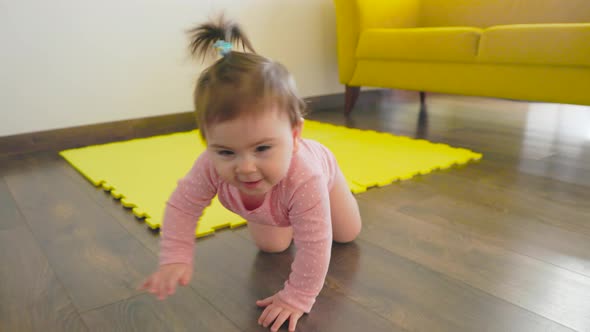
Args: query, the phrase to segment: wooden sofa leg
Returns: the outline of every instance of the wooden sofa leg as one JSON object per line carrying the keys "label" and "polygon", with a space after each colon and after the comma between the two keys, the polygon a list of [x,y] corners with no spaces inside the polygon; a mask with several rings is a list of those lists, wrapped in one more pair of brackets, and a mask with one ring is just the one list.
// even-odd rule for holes
{"label": "wooden sofa leg", "polygon": [[420,98],[421,108],[425,106],[425,102],[426,94],[424,91],[420,91]]}
{"label": "wooden sofa leg", "polygon": [[347,117],[351,112],[355,104],[360,92],[360,87],[350,86],[346,85],[345,88],[345,107],[344,112]]}

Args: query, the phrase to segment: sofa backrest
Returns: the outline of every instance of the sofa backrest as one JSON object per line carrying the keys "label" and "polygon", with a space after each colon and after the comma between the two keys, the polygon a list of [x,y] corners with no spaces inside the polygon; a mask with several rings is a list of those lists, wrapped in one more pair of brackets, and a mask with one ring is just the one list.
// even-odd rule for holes
{"label": "sofa backrest", "polygon": [[590,22],[590,0],[421,0],[419,26],[427,27],[438,26],[474,26],[483,28],[495,25],[535,23],[579,23]]}

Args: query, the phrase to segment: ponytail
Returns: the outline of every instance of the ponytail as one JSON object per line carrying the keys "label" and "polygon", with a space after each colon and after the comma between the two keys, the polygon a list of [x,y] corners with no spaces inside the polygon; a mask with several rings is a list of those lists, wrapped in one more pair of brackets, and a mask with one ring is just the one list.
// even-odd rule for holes
{"label": "ponytail", "polygon": [[231,44],[241,45],[244,51],[248,50],[252,53],[256,53],[249,40],[239,25],[235,21],[227,20],[222,16],[215,22],[208,22],[197,26],[188,31],[191,41],[189,46],[191,54],[196,57],[203,59],[215,49],[220,50],[220,55],[224,56],[231,54]]}

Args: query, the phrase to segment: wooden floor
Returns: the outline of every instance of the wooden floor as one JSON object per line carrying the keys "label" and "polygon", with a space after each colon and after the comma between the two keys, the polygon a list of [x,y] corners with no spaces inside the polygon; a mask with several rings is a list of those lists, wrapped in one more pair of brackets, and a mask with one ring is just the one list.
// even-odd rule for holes
{"label": "wooden floor", "polygon": [[[297,331],[590,331],[590,107],[558,105],[441,95],[428,96],[428,111],[419,113],[417,94],[394,92],[359,105],[348,122],[335,110],[318,111],[309,118],[361,128],[380,130],[468,148],[484,154],[482,162],[405,181],[357,195],[364,223],[361,239],[350,245],[335,245],[326,284],[312,312],[301,319]],[[164,303],[135,288],[157,265],[158,237],[109,195],[93,187],[54,153],[40,153],[1,161],[0,176],[0,331],[265,331],[255,323],[260,313],[254,302],[279,290],[288,274],[294,250],[274,255],[260,253],[249,239],[247,229],[224,230],[198,241],[193,282]]]}

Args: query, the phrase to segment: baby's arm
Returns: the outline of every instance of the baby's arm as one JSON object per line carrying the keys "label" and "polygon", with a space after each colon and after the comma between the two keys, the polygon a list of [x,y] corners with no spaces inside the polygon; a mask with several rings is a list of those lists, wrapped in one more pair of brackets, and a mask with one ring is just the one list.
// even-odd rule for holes
{"label": "baby's arm", "polygon": [[203,153],[197,160],[187,175],[179,181],[177,187],[169,198],[164,215],[162,233],[160,244],[160,265],[157,271],[144,281],[140,288],[148,290],[162,299],[174,293],[177,284],[186,285],[190,280],[192,272],[193,249],[195,241],[195,231],[198,220],[204,208],[209,205],[216,192],[216,176],[208,160],[206,153]]}
{"label": "baby's arm", "polygon": [[328,269],[330,259],[332,242],[332,231],[329,192],[324,180],[316,176],[302,184],[296,191],[292,201],[289,214],[294,232],[294,242],[297,250],[289,278],[285,283],[284,289],[279,292],[279,297],[288,304],[305,312],[308,314],[323,286]]}
{"label": "baby's arm", "polygon": [[208,206],[215,195],[217,190],[216,183],[216,176],[206,152],[203,152],[196,161],[191,169],[186,176],[179,181],[178,185],[168,200],[164,215],[160,245],[160,265],[176,263],[192,264],[193,256],[193,250],[195,242],[195,231],[197,222],[201,215],[203,210]]}

